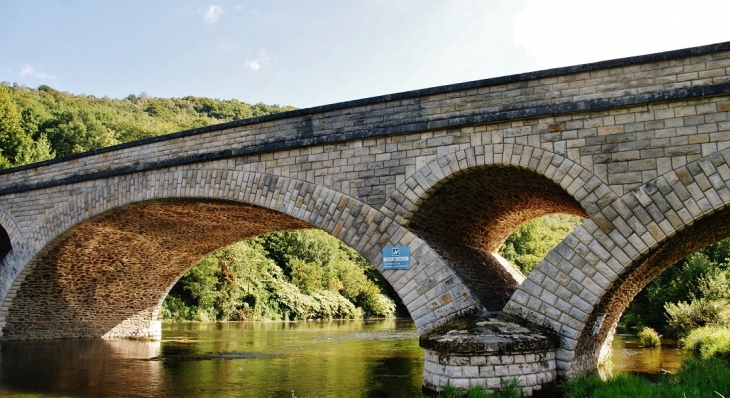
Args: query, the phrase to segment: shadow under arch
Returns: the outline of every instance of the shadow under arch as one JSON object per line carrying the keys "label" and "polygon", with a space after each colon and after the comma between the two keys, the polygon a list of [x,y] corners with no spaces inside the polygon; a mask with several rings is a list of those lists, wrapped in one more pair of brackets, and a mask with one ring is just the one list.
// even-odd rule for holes
{"label": "shadow under arch", "polygon": [[491,311],[500,311],[524,279],[523,275],[511,264],[496,253],[500,246],[520,225],[530,220],[550,214],[561,213],[589,217],[578,201],[560,186],[544,176],[523,168],[491,165],[470,168],[433,187],[409,221],[409,228],[422,238],[442,256],[469,287],[485,308]]}
{"label": "shadow under arch", "polygon": [[122,206],[91,218],[73,227],[52,241],[34,258],[6,316],[6,325],[3,330],[5,339],[64,337],[132,337],[149,338],[150,322],[155,322],[162,301],[176,281],[197,262],[216,249],[266,233],[286,230],[312,228],[309,224],[283,213],[252,205],[212,199],[158,199]]}

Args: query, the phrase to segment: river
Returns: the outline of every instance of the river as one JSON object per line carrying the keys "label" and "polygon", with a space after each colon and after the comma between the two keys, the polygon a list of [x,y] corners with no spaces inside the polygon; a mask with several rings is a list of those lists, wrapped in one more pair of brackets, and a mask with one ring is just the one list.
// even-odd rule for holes
{"label": "river", "polygon": [[[143,397],[374,397],[407,397],[420,396],[423,366],[423,352],[418,346],[417,334],[410,320],[371,321],[267,322],[233,323],[164,323],[162,342],[119,340],[68,340],[2,343],[0,351],[0,396]],[[679,365],[679,352],[676,348],[646,349],[636,347],[637,343],[631,336],[617,336],[614,342],[614,372],[629,371],[658,372],[660,367],[672,371]]]}

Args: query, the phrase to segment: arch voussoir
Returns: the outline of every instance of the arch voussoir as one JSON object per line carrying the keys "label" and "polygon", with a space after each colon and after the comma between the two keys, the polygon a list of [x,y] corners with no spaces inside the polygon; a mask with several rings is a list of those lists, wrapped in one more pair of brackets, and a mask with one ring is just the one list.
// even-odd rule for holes
{"label": "arch voussoir", "polygon": [[[506,311],[550,328],[562,336],[557,358],[558,370],[563,377],[595,368],[601,344],[614,328],[620,314],[631,299],[650,279],[644,278],[639,288],[635,281],[637,273],[652,261],[652,254],[667,252],[667,243],[697,223],[710,218],[716,213],[725,211],[730,203],[730,149],[726,149],[670,171],[638,187],[598,209],[542,260],[505,306]],[[670,264],[664,264],[660,270],[657,265],[645,272],[649,275],[656,275]]]}

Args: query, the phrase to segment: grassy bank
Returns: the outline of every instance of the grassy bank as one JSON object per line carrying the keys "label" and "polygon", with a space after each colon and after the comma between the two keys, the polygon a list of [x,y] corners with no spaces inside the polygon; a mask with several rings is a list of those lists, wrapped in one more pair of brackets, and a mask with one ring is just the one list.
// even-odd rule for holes
{"label": "grassy bank", "polygon": [[[560,384],[559,390],[564,398],[632,398],[636,397],[671,398],[677,397],[684,398],[716,398],[725,397],[730,398],[730,367],[725,360],[715,357],[704,358],[698,357],[690,357],[685,360],[677,373],[673,375],[662,375],[653,380],[632,373],[622,373],[606,381],[597,376],[579,376]],[[524,397],[518,384],[514,381],[504,384],[502,391],[488,392],[480,388],[472,388],[466,393],[447,385],[447,389],[436,397],[441,398],[471,398],[494,397],[513,398]]]}
{"label": "grassy bank", "polygon": [[657,381],[653,382],[643,377],[633,374],[625,373],[603,382],[598,376],[577,377],[562,384],[561,389],[565,398],[584,398],[655,397],[659,398],[668,397],[730,397],[730,368],[726,362],[718,358],[690,358],[685,360],[677,374],[661,376]]}

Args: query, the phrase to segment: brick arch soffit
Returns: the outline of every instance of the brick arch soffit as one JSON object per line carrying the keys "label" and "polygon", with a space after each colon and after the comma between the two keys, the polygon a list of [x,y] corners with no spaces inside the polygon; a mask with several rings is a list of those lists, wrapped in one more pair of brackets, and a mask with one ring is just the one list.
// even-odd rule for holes
{"label": "brick arch soffit", "polygon": [[[154,175],[142,175],[119,180],[105,185],[83,195],[84,203],[80,205],[72,202],[62,207],[51,209],[37,219],[54,219],[52,232],[43,231],[47,226],[39,224],[32,235],[44,237],[28,250],[21,265],[9,270],[8,281],[12,281],[7,288],[0,286],[1,300],[10,291],[17,290],[27,274],[31,272],[28,265],[46,246],[77,225],[94,217],[123,206],[148,201],[184,198],[226,200],[265,208],[284,213],[323,230],[342,241],[357,251],[383,273],[380,263],[380,247],[387,245],[405,245],[418,238],[405,228],[395,223],[376,209],[354,198],[327,188],[304,181],[269,174],[243,171],[227,171],[228,177],[222,181],[242,183],[240,190],[228,189],[217,181],[227,170],[218,169],[207,175],[205,179],[194,182],[189,195],[176,189],[168,192],[163,183],[158,189],[151,192],[147,188],[158,182],[174,180],[165,178],[165,174],[174,175],[176,171],[168,171]],[[346,223],[348,219],[361,225],[358,229],[346,228],[327,217],[320,221],[320,217],[302,217],[310,201],[316,201],[315,209],[326,210],[334,206],[340,216],[339,220]],[[427,251],[423,253],[429,264],[435,262],[427,244],[420,242]],[[416,288],[412,287],[404,290],[395,289],[402,298]],[[383,236],[376,242],[369,242],[373,237],[362,232]],[[109,195],[109,192],[127,192],[132,189],[131,195]],[[453,274],[455,286],[461,286],[462,282]],[[255,194],[257,188],[266,192],[259,195]],[[301,205],[296,205],[299,198],[304,199]],[[247,188],[252,188],[253,194]]]}
{"label": "brick arch soffit", "polygon": [[[604,336],[610,325],[595,311],[604,304],[603,300],[611,300],[605,295],[631,275],[637,272],[636,266],[646,261],[655,251],[698,222],[710,220],[719,213],[726,217],[730,207],[730,148],[714,153],[664,174],[615,199],[595,212],[570,234],[539,263],[513,295],[505,310],[528,319],[532,318],[539,323],[543,317],[529,309],[515,310],[522,305],[516,300],[517,296],[537,286],[554,265],[549,264],[548,258],[554,256],[556,262],[567,253],[571,256],[579,256],[584,259],[590,256],[597,260],[597,275],[614,272],[604,285],[598,284],[600,290],[592,302],[588,302],[589,310],[582,324],[582,329],[577,331],[579,335],[569,340],[561,339],[561,346],[572,339],[576,347],[581,343],[574,340],[586,338],[588,327],[597,327]],[[663,213],[665,218],[658,221],[646,210],[651,207],[661,208],[671,203],[667,198],[676,197],[679,191],[692,192],[691,186],[696,184],[694,177],[704,178],[713,187],[701,191],[702,195],[683,201],[683,207],[678,210],[672,208]],[[651,221],[646,224],[621,223],[623,228],[629,228],[635,236],[628,240],[616,235],[618,219],[613,217],[637,216],[639,212],[650,215]],[[547,325],[561,334],[559,322]],[[698,214],[692,214],[686,203],[697,207]],[[696,203],[705,201],[710,205],[703,210]],[[600,241],[609,242],[610,248],[605,247]],[[689,172],[694,178],[685,178]],[[570,272],[564,272],[572,280]],[[724,169],[721,174],[719,167]]]}
{"label": "brick arch soffit", "polygon": [[[531,171],[558,185],[577,201],[586,212],[590,216],[599,210],[597,201],[615,200],[618,196],[603,180],[581,165],[565,157],[532,146],[513,144],[489,144],[481,148],[490,148],[493,155],[495,146],[503,146],[503,153],[515,153],[517,149],[522,155],[513,155],[496,162],[494,156],[488,157],[484,155],[474,156],[474,148],[464,149],[436,159],[417,171],[400,185],[396,189],[383,206],[382,211],[401,225],[409,221],[436,188],[448,180],[471,169],[493,166],[502,167],[513,167]],[[557,163],[565,173],[547,173],[547,169],[541,171],[540,162]],[[576,194],[585,186],[590,186],[591,190],[579,198]],[[590,194],[602,190],[607,197],[599,198]],[[424,192],[418,195],[412,187],[420,187]],[[571,185],[577,178],[584,182]],[[576,178],[570,177],[570,173],[578,176]],[[539,157],[532,157],[539,151]],[[432,174],[437,178],[426,177]]]}

